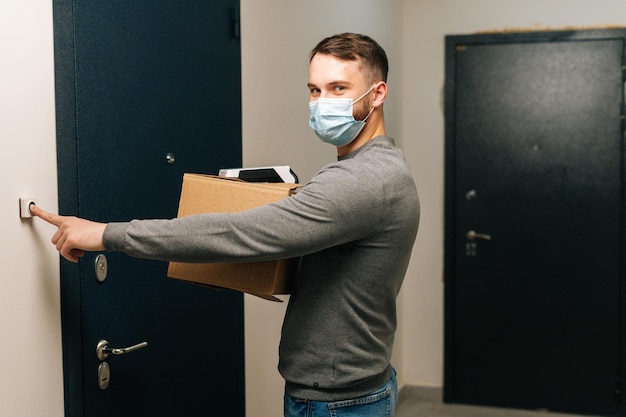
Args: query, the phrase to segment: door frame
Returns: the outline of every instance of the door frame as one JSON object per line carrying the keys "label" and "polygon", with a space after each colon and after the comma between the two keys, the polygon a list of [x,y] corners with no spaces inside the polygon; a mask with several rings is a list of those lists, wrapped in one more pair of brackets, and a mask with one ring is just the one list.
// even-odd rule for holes
{"label": "door frame", "polygon": [[[626,43],[626,28],[610,29],[562,30],[561,31],[481,34],[473,35],[455,35],[445,36],[445,77],[444,106],[445,120],[444,124],[445,136],[444,160],[445,166],[444,191],[444,329],[444,383],[443,398],[445,402],[454,402],[456,389],[454,384],[455,330],[453,319],[455,315],[454,304],[456,267],[455,262],[456,251],[459,246],[455,240],[458,235],[455,223],[456,192],[455,187],[455,121],[454,116],[455,100],[454,89],[456,77],[455,68],[455,49],[457,45],[470,44],[478,45],[489,44],[548,42],[561,40],[582,40],[619,39]],[[617,361],[615,388],[618,412],[618,416],[626,416],[626,402],[621,400],[621,394],[626,388],[623,375],[626,375],[626,343],[623,335],[626,334],[626,309],[623,302],[626,298],[626,286],[622,278],[619,284],[619,302]],[[620,226],[620,277],[623,277],[626,258],[626,198],[623,186],[620,198],[622,218]],[[624,144],[624,134],[626,127],[624,116],[625,112],[624,93],[622,93],[622,132],[621,143],[622,165],[621,178],[622,186],[626,183],[626,150]],[[626,45],[622,58],[622,80],[626,82]]]}
{"label": "door frame", "polygon": [[[76,107],[74,78],[75,74],[74,32],[75,24],[73,8],[73,0],[53,0],[53,29],[55,60],[55,101],[57,148],[58,196],[58,214],[79,216],[78,195],[76,124]],[[73,358],[82,357],[81,288],[79,265],[60,259],[60,289],[62,332],[62,346],[65,416],[83,415],[83,372],[82,361],[73,360]]]}

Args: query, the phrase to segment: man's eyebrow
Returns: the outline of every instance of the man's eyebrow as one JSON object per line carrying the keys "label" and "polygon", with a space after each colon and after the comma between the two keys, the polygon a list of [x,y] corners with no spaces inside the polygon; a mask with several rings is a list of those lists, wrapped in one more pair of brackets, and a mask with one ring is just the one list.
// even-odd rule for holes
{"label": "man's eyebrow", "polygon": [[[353,83],[348,81],[342,80],[337,80],[325,84],[328,86],[345,85],[352,86],[355,84]],[[313,87],[317,87],[317,85],[309,82],[308,84],[307,82],[307,87],[311,88]]]}
{"label": "man's eyebrow", "polygon": [[334,81],[327,84],[331,86],[340,85],[347,85],[352,86],[353,84],[353,83],[346,80],[336,80],[338,81]]}

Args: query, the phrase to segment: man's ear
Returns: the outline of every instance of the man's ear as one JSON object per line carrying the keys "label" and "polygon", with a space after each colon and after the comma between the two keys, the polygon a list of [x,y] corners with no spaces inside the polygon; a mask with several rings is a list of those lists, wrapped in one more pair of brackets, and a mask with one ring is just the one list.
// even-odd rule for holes
{"label": "man's ear", "polygon": [[387,86],[385,82],[383,81],[379,81],[372,90],[375,92],[375,96],[373,101],[372,104],[373,107],[378,107],[382,105],[386,98],[387,94]]}

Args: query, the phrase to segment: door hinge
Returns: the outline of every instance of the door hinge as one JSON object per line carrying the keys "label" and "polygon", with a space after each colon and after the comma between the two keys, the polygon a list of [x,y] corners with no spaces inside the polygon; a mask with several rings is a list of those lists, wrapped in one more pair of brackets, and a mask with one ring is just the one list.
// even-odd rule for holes
{"label": "door hinge", "polygon": [[240,38],[240,6],[238,5],[236,6],[232,6],[231,9],[231,22],[232,34],[233,38],[238,39]]}
{"label": "door hinge", "polygon": [[621,377],[617,376],[615,380],[615,402],[618,407],[621,403],[622,387],[622,381]]}
{"label": "door hinge", "polygon": [[626,95],[626,55],[623,55],[622,58],[621,68],[622,72],[622,111],[621,115],[622,123],[622,131],[624,131],[625,125],[624,126],[625,115],[624,102]]}

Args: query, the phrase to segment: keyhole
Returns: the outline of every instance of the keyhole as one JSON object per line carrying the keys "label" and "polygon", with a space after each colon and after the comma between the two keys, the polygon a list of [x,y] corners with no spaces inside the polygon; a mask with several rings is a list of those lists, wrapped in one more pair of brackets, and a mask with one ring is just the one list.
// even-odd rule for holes
{"label": "keyhole", "polygon": [[108,265],[106,256],[103,254],[99,254],[95,259],[95,263],[94,268],[96,277],[98,282],[104,282],[106,279],[108,271]]}

